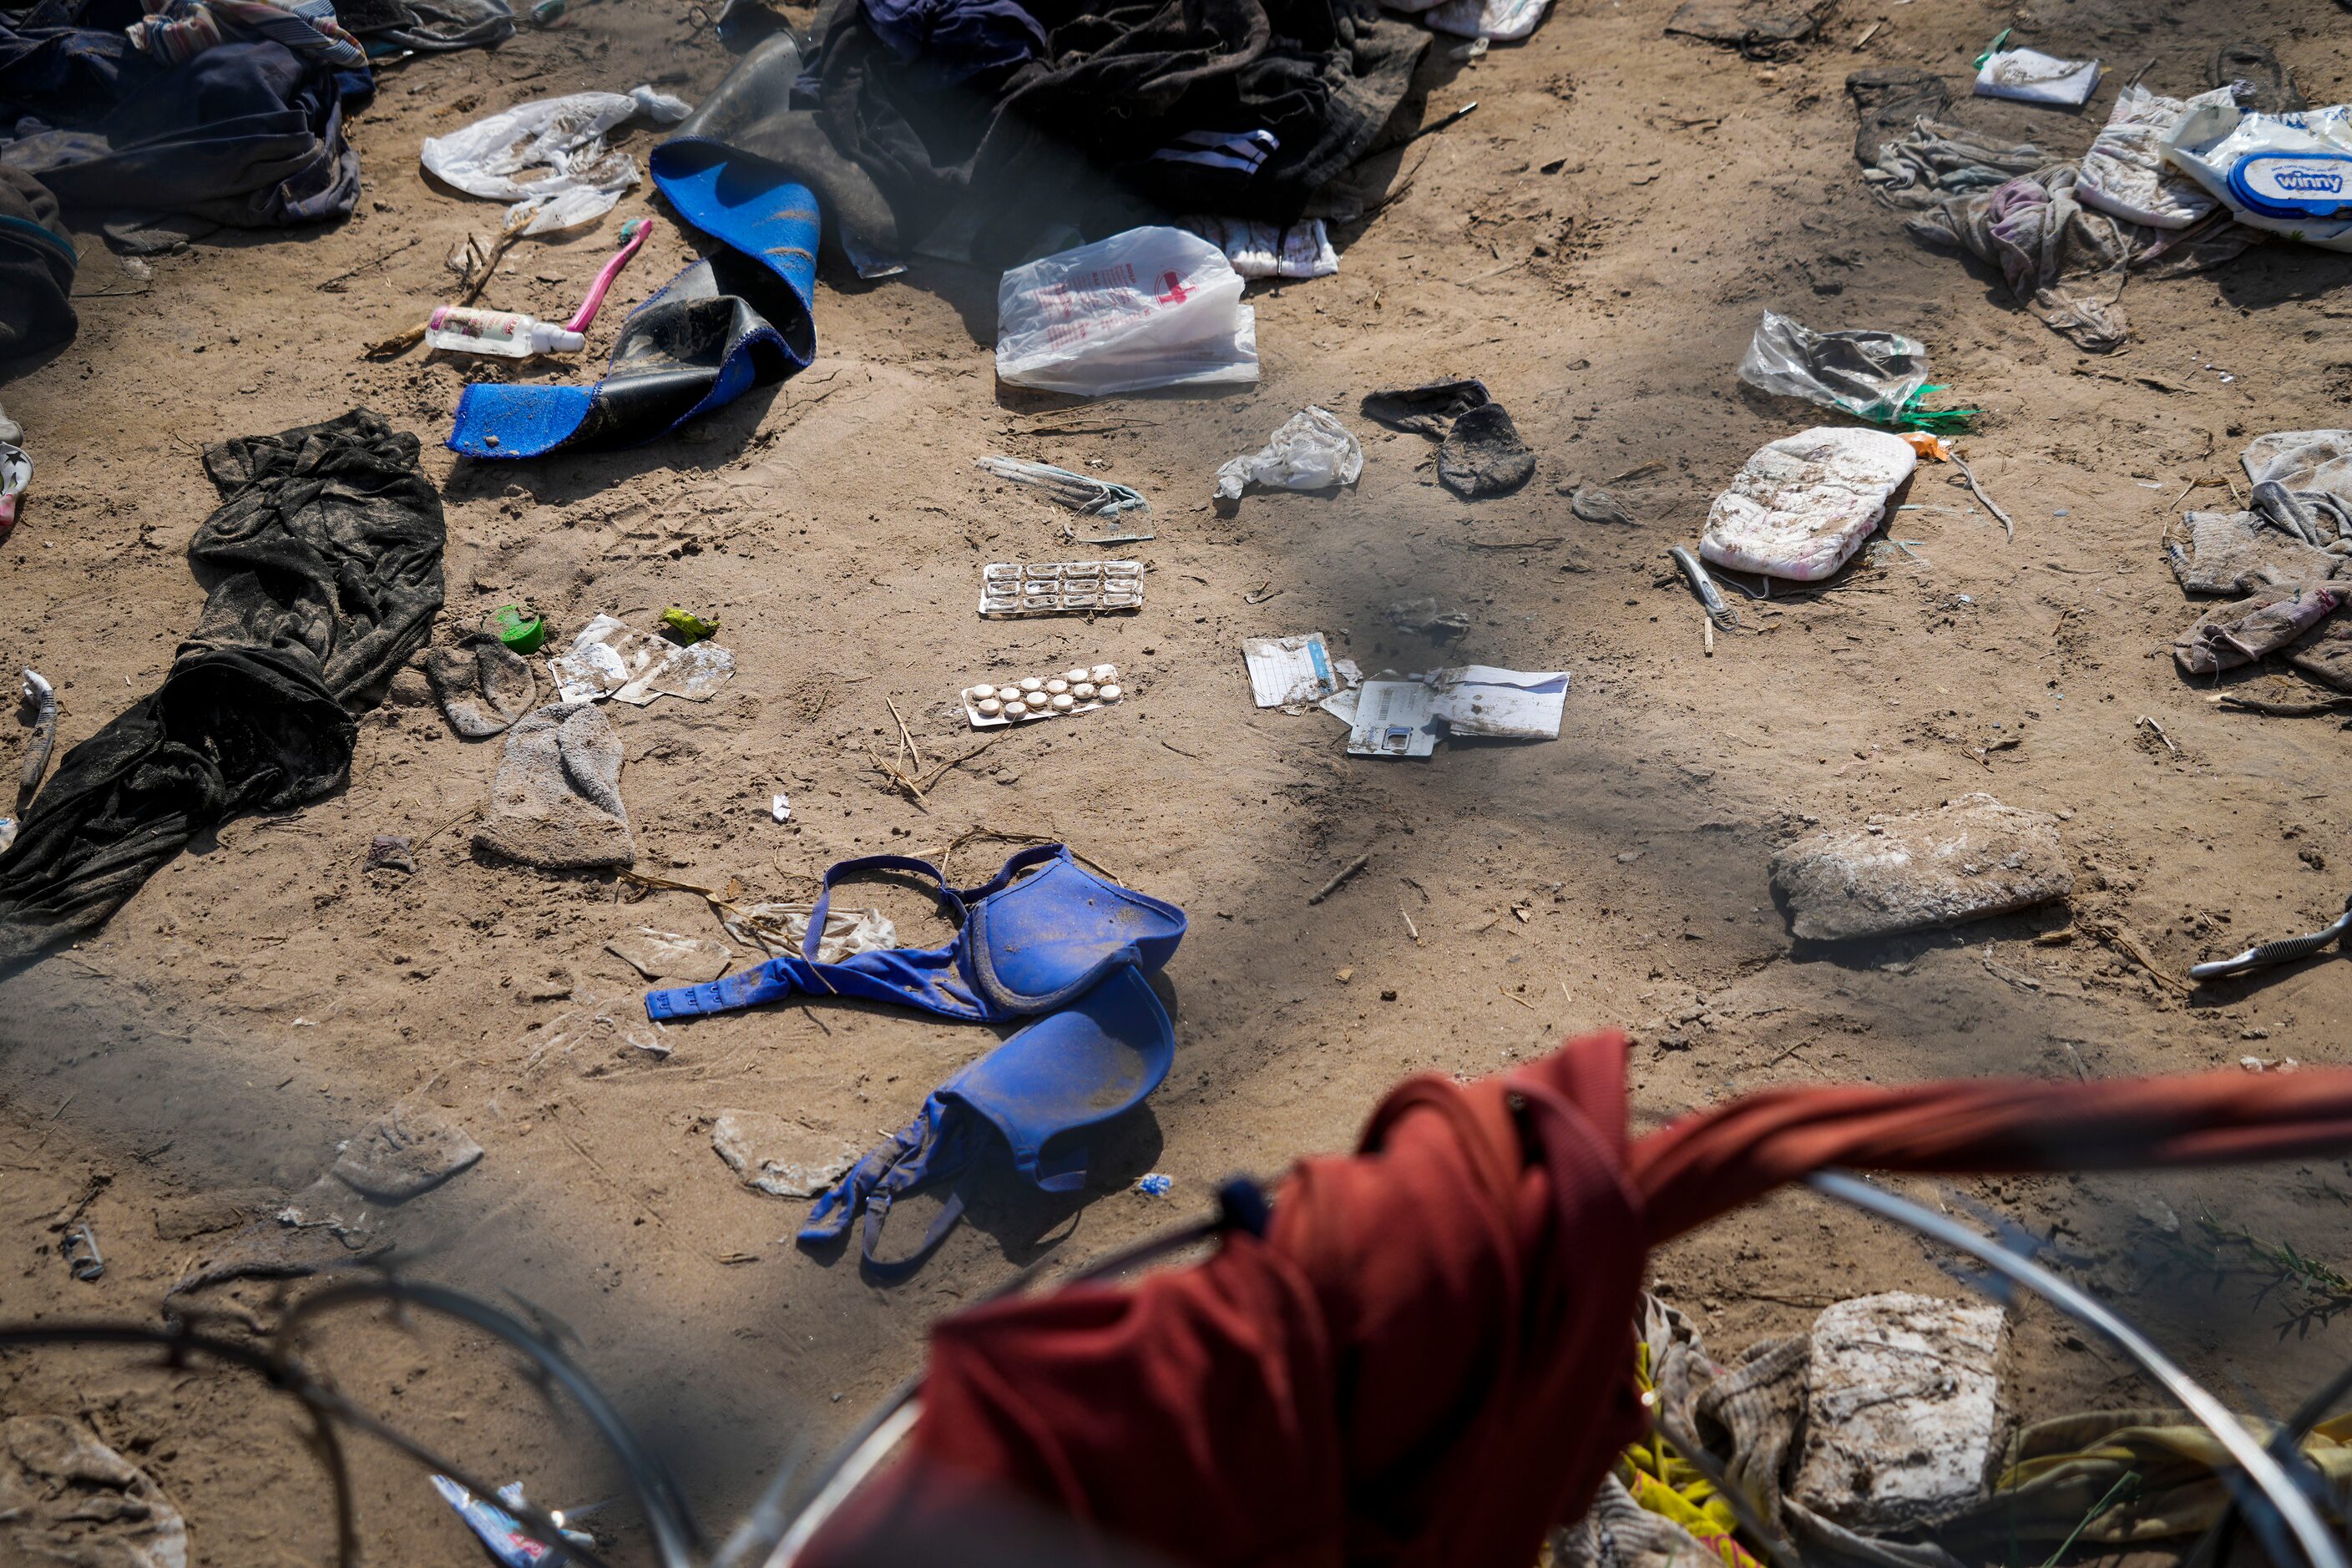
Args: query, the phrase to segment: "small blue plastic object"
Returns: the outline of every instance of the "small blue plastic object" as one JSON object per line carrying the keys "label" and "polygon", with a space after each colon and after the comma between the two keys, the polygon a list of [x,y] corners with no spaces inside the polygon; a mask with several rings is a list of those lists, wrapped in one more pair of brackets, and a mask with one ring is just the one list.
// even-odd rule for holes
{"label": "small blue plastic object", "polygon": [[2279,219],[2312,218],[2326,219],[2352,216],[2352,154],[2321,151],[2302,152],[2257,152],[2241,158],[2229,172],[2228,185],[2240,203],[2259,216]]}
{"label": "small blue plastic object", "polygon": [[1172,1178],[1163,1173],[1152,1173],[1141,1176],[1136,1184],[1136,1190],[1144,1195],[1153,1197],[1166,1196],[1172,1187]]}

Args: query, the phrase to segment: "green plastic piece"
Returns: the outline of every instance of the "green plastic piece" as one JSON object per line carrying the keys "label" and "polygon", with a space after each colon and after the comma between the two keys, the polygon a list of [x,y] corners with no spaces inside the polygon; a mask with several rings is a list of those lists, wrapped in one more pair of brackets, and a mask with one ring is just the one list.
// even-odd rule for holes
{"label": "green plastic piece", "polygon": [[528,614],[517,605],[508,605],[495,612],[493,618],[497,635],[507,647],[518,654],[527,655],[536,652],[547,640],[549,629],[543,618]]}
{"label": "green plastic piece", "polygon": [[677,639],[688,645],[710,637],[719,630],[719,623],[717,617],[707,619],[677,607],[672,606],[665,610],[660,616],[661,623],[677,636]]}

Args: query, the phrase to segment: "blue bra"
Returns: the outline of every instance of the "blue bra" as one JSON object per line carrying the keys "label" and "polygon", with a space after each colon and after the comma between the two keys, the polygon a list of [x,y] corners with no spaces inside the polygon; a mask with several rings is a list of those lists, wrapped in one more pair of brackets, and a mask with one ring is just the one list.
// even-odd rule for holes
{"label": "blue bra", "polygon": [[[1169,962],[1188,927],[1183,910],[1096,876],[1056,843],[1018,852],[990,882],[971,889],[950,889],[937,866],[908,857],[877,855],[839,862],[827,870],[801,955],[779,954],[759,967],[703,984],[650,992],[645,1001],[649,1017],[665,1021],[800,996],[832,994],[908,1005],[956,1020],[995,1023],[1053,1010],[1073,1000],[1123,964],[1155,973]],[[930,879],[940,911],[961,927],[950,943],[937,949],[896,949],[860,953],[831,964],[814,957],[835,884],[846,875],[871,870],[906,871]]]}
{"label": "blue bra", "polygon": [[[1168,963],[1188,927],[1181,910],[1100,878],[1079,864],[1064,845],[1048,845],[1016,853],[990,882],[971,889],[951,889],[936,866],[908,857],[874,856],[841,862],[827,870],[801,955],[778,955],[756,969],[708,984],[649,993],[646,1009],[656,1020],[690,1016],[797,996],[833,994],[914,1005],[948,1018],[991,1023],[1045,1014],[934,1090],[908,1127],[870,1152],[813,1207],[797,1240],[813,1247],[838,1239],[864,1211],[861,1253],[867,1267],[885,1279],[910,1272],[961,1218],[965,1204],[961,1192],[950,1196],[913,1256],[887,1265],[874,1255],[893,1201],[921,1184],[958,1174],[978,1155],[993,1127],[1023,1175],[1048,1193],[1079,1190],[1087,1173],[1086,1134],[1136,1107],[1163,1082],[1173,1058],[1172,1026],[1145,976]],[[814,959],[835,884],[847,875],[876,869],[928,876],[941,911],[960,923],[955,938],[944,947],[863,952],[832,964]]]}

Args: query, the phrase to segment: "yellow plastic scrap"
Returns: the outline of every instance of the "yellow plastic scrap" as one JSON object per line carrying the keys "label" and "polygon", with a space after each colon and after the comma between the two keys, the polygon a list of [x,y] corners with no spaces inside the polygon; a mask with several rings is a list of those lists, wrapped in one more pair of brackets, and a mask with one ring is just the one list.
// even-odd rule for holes
{"label": "yellow plastic scrap", "polygon": [[[1679,1454],[1671,1443],[1655,1431],[1628,1448],[1621,1459],[1617,1475],[1639,1505],[1681,1526],[1729,1568],[1762,1568],[1759,1563],[1735,1538],[1738,1518],[1704,1473]],[[1638,1390],[1646,1396],[1654,1393],[1647,1343],[1637,1342],[1635,1378]]]}
{"label": "yellow plastic scrap", "polygon": [[1951,454],[1948,443],[1942,437],[1922,431],[1898,433],[1912,447],[1919,458],[1938,461],[1949,461]]}

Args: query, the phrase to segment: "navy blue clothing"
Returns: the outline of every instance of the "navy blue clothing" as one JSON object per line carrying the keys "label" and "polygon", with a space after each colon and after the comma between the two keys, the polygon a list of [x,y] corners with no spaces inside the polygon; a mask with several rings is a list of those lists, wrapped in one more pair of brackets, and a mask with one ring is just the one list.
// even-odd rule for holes
{"label": "navy blue clothing", "polygon": [[343,101],[373,90],[367,71],[337,71],[270,41],[232,41],[176,65],[164,65],[134,47],[121,29],[142,14],[134,0],[46,0],[21,17],[0,14],[0,163],[37,175],[66,206],[187,213],[236,226],[269,227],[314,223],[349,215],[359,197],[359,160],[342,132]]}

